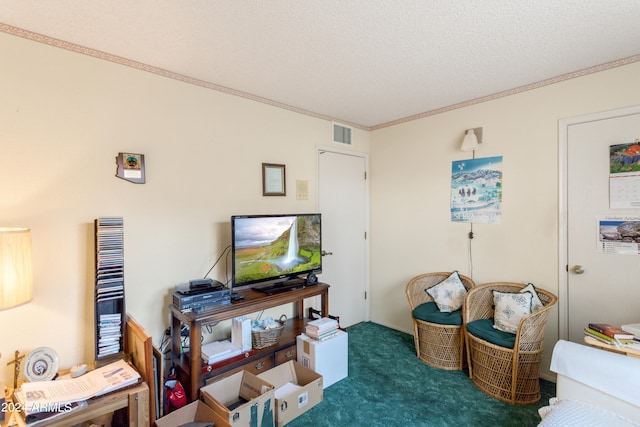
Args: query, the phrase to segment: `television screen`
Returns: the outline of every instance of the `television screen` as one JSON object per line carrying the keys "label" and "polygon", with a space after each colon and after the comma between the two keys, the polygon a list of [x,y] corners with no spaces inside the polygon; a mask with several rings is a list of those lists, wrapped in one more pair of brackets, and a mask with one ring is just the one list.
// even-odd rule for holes
{"label": "television screen", "polygon": [[282,282],[294,277],[303,277],[310,273],[321,273],[321,214],[297,214],[295,215],[263,215],[231,216],[232,232],[232,285],[237,287],[266,282]]}

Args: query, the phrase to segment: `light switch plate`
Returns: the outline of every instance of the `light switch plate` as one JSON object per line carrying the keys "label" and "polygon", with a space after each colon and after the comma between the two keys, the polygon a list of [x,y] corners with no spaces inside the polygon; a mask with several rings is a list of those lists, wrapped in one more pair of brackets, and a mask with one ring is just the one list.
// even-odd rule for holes
{"label": "light switch plate", "polygon": [[308,181],[306,180],[296,180],[296,199],[299,200],[308,200]]}

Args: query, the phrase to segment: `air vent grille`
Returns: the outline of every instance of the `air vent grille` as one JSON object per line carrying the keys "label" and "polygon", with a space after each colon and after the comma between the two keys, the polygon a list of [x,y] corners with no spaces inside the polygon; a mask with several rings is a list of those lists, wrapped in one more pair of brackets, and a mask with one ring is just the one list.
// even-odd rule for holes
{"label": "air vent grille", "polygon": [[352,144],[352,130],[351,128],[334,123],[333,126],[333,141],[339,143],[350,145]]}

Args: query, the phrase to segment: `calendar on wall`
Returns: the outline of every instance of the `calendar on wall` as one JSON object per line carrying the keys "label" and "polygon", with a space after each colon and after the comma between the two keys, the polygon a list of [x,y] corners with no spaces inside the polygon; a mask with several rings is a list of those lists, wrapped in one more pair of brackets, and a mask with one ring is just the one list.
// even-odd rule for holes
{"label": "calendar on wall", "polygon": [[610,209],[636,208],[640,208],[640,139],[637,139],[631,143],[611,145],[609,157],[610,171],[609,183],[610,203]]}
{"label": "calendar on wall", "polygon": [[597,218],[597,251],[601,253],[621,255],[640,255],[640,241],[637,240],[640,233],[640,216],[626,215],[608,215]]}

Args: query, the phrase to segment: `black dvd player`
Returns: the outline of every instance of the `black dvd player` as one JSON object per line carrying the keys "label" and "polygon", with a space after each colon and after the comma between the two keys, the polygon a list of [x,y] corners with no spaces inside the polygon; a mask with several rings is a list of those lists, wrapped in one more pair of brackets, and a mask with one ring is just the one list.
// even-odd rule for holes
{"label": "black dvd player", "polygon": [[196,291],[190,290],[185,291],[177,289],[173,294],[173,304],[181,311],[212,305],[228,305],[231,301],[231,290],[224,287],[220,288],[213,288],[204,289]]}
{"label": "black dvd player", "polygon": [[208,279],[196,279],[191,281],[187,284],[179,285],[175,287],[175,290],[183,295],[194,295],[207,292],[214,291],[223,290],[227,288],[220,282],[216,280]]}

